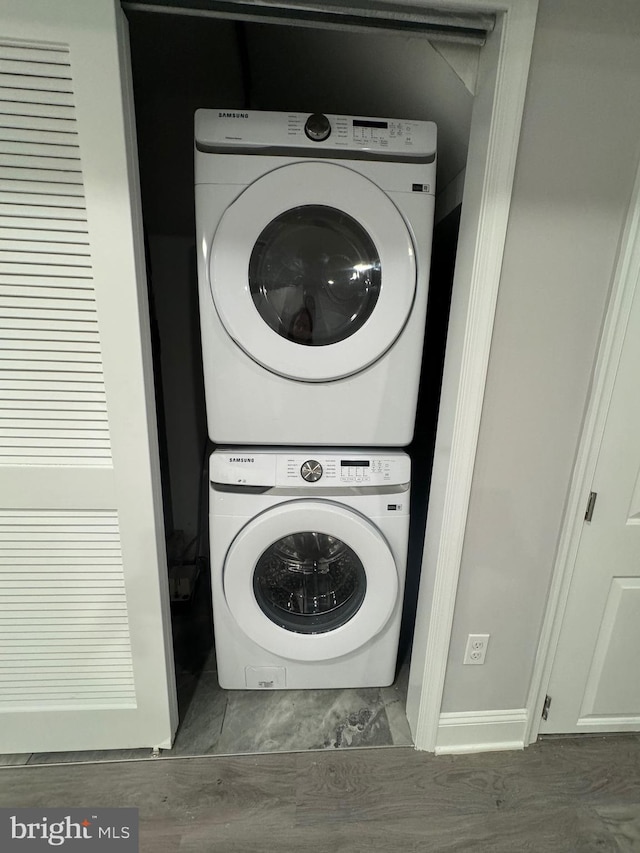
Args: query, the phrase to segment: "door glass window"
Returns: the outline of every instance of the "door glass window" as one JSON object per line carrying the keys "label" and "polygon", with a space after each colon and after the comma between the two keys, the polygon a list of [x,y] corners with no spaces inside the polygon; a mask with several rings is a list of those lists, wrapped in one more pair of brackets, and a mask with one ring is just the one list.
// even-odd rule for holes
{"label": "door glass window", "polygon": [[350,620],[362,605],[366,590],[366,576],[362,563],[354,551],[339,539],[326,534],[308,531],[292,534],[278,540],[263,552],[256,565],[253,584],[255,597],[262,610],[273,622],[293,632],[308,634],[323,633],[334,629]]}
{"label": "door glass window", "polygon": [[375,245],[363,227],[350,216],[332,207],[317,205],[305,205],[288,210],[271,221],[259,236],[251,255],[249,266],[249,284],[254,303],[265,322],[281,336],[298,344],[309,346],[324,346],[344,340],[361,328],[371,315],[378,299],[381,285],[381,264]]}

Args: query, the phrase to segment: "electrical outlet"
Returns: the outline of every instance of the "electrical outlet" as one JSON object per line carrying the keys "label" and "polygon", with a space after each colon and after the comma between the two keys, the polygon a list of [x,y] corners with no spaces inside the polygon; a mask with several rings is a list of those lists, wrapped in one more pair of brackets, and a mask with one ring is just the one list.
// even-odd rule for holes
{"label": "electrical outlet", "polygon": [[468,665],[479,665],[484,664],[490,635],[488,634],[470,634],[469,633],[464,656],[463,664]]}

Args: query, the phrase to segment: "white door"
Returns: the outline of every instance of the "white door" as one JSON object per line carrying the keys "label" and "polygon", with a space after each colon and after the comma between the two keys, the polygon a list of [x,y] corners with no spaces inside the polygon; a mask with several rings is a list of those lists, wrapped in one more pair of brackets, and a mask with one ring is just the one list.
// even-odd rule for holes
{"label": "white door", "polygon": [[596,497],[591,520],[584,524],[548,691],[551,701],[548,719],[541,724],[540,733],[640,731],[640,394],[638,386],[638,366],[640,362],[640,287],[637,283],[592,485]]}
{"label": "white door", "polygon": [[0,545],[0,752],[76,750],[170,745],[177,724],[160,494],[146,289],[125,22],[118,3],[107,0],[0,0]]}
{"label": "white door", "polygon": [[284,658],[309,661],[330,660],[358,649],[383,629],[396,606],[399,586],[397,568],[389,546],[380,531],[364,516],[334,501],[304,499],[284,502],[260,514],[240,531],[229,548],[223,568],[224,595],[230,610],[242,630],[258,645]]}
{"label": "white door", "polygon": [[273,170],[249,186],[225,212],[213,238],[209,258],[210,285],[215,306],[229,336],[255,361],[281,376],[306,381],[324,381],[344,377],[362,370],[383,355],[403,330],[413,304],[416,285],[415,253],[409,230],[395,205],[374,183],[345,166],[314,162],[292,164]]}

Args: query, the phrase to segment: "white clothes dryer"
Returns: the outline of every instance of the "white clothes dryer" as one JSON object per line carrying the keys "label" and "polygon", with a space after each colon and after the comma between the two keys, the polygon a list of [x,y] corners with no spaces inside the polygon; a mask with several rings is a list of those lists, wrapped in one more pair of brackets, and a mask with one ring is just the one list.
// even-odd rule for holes
{"label": "white clothes dryer", "polygon": [[436,127],[431,122],[251,111],[198,110],[195,122],[195,187],[200,311],[209,438],[218,443],[282,445],[401,446],[409,443],[413,435],[425,324],[434,206]]}
{"label": "white clothes dryer", "polygon": [[210,459],[210,518],[213,613],[219,683],[225,689],[271,689],[388,686],[394,679],[403,601],[409,526],[410,460],[400,451],[379,452],[240,448],[214,451]]}

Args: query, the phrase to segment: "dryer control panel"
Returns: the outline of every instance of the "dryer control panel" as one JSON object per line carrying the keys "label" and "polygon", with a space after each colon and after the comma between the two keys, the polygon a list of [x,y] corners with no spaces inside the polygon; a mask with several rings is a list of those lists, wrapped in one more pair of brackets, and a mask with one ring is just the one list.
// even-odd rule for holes
{"label": "dryer control panel", "polygon": [[404,452],[394,451],[370,453],[358,450],[330,451],[312,449],[304,451],[268,450],[235,450],[217,450],[211,455],[210,474],[212,483],[241,486],[282,487],[297,487],[313,489],[320,487],[354,487],[400,485],[410,482],[410,459]]}
{"label": "dryer control panel", "polygon": [[196,111],[195,126],[195,142],[199,150],[217,153],[301,154],[307,156],[350,157],[418,162],[434,162],[436,153],[437,131],[434,122],[386,118],[314,113],[274,112],[247,110],[201,110]]}

